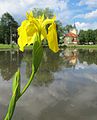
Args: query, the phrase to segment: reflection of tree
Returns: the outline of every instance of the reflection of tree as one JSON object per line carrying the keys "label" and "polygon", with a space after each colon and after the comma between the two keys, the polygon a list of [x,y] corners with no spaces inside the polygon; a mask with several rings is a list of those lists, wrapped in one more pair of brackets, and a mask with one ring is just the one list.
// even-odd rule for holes
{"label": "reflection of tree", "polygon": [[37,73],[33,82],[34,85],[37,86],[47,85],[53,81],[53,75],[50,71],[44,70],[44,68],[40,69],[39,70]]}
{"label": "reflection of tree", "polygon": [[60,59],[62,58],[59,57],[59,53],[56,53],[56,54],[49,50],[50,49],[45,49],[45,51],[47,60],[46,62],[44,57],[43,59],[42,66],[43,67],[48,70],[54,72],[59,70],[60,68]]}
{"label": "reflection of tree", "polygon": [[4,80],[10,80],[11,78],[17,70],[17,69],[20,65],[22,54],[18,54],[20,53],[17,51],[0,51],[0,68],[1,76],[2,76]]}
{"label": "reflection of tree", "polygon": [[53,72],[58,70],[58,66],[59,68],[58,63],[59,56],[57,53],[56,55],[48,49],[45,49],[43,59],[39,69],[36,76],[35,75],[35,80],[33,82],[34,85],[49,85],[47,84],[52,82],[54,78],[53,77]]}
{"label": "reflection of tree", "polygon": [[[56,54],[55,54],[48,49],[45,49],[44,54],[42,61],[42,62],[36,76],[35,75],[35,80],[33,82],[34,85],[41,85],[49,83],[53,80],[53,73],[51,72],[57,71],[59,68],[60,61],[59,63],[60,59],[59,61],[60,58],[58,53]],[[31,72],[32,58],[32,51],[28,51],[30,50],[26,51],[25,50],[23,62],[24,60],[26,63],[26,74],[29,79]]]}
{"label": "reflection of tree", "polygon": [[79,52],[79,56],[78,56],[80,63],[84,63],[82,62],[85,61],[89,64],[93,64],[93,63],[97,64],[97,50],[88,50],[80,49]]}

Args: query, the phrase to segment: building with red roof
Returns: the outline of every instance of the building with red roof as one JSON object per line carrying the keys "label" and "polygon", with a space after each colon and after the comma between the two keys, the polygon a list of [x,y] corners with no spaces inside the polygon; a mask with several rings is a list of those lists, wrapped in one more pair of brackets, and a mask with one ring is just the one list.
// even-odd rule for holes
{"label": "building with red roof", "polygon": [[78,36],[76,27],[75,26],[71,29],[70,29],[68,33],[64,35],[64,43],[65,45],[74,44],[78,44]]}

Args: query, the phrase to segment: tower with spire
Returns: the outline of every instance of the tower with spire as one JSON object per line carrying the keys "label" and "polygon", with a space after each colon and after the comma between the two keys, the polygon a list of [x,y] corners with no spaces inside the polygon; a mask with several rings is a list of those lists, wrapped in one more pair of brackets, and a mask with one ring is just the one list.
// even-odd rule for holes
{"label": "tower with spire", "polygon": [[76,36],[78,33],[78,31],[76,27],[75,22],[72,28],[71,28],[69,32],[74,33]]}

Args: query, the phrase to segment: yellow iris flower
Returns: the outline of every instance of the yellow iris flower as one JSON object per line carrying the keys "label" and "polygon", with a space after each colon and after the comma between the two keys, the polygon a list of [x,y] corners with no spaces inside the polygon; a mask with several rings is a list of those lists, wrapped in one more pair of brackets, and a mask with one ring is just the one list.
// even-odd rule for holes
{"label": "yellow iris flower", "polygon": [[[49,47],[52,51],[57,52],[58,52],[59,49],[58,44],[57,36],[56,27],[55,21],[56,17],[51,18],[53,19],[48,19],[48,18],[44,20],[44,15],[40,16],[38,17],[40,18],[34,18],[33,13],[31,12],[26,14],[27,19],[23,21],[21,25],[18,29],[18,33],[19,37],[18,40],[18,44],[20,48],[21,51],[24,51],[24,47],[27,45],[29,45],[35,42],[35,39],[37,35],[40,35],[40,39],[43,40],[43,39],[47,39]],[[47,28],[49,29],[47,31],[46,28],[47,25],[51,25]],[[47,32],[48,31],[48,34]]]}

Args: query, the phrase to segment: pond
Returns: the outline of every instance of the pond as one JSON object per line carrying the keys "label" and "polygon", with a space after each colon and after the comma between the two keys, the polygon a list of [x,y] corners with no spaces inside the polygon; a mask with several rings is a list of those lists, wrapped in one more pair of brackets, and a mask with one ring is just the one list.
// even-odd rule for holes
{"label": "pond", "polygon": [[[47,49],[45,49],[42,62],[39,69],[37,74],[34,79],[31,85],[26,92],[18,102],[16,106],[15,112],[13,117],[12,120],[97,120],[97,50],[87,50],[79,49],[81,50],[71,49],[63,49],[58,53],[54,53]],[[21,87],[23,88],[29,78],[31,71],[32,52],[30,50],[26,50],[23,54],[18,51],[0,51],[0,120],[3,120],[4,116],[6,113],[10,99],[11,95],[11,91],[12,79],[19,66],[21,73]]]}

